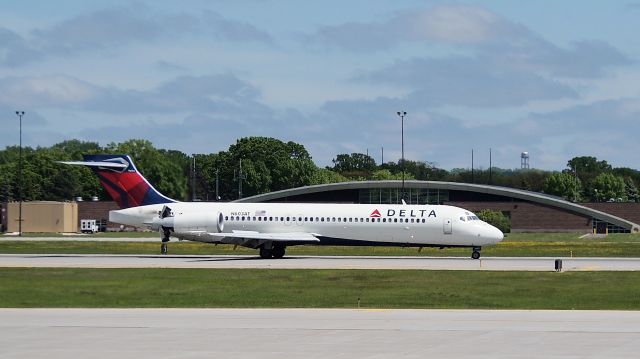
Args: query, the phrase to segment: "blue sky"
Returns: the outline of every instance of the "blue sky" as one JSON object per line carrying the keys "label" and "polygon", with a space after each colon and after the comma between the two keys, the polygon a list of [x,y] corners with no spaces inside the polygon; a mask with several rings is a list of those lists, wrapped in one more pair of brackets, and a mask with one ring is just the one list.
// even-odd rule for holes
{"label": "blue sky", "polygon": [[17,109],[25,110],[23,143],[30,146],[45,146],[74,138],[106,144],[133,138],[149,138],[157,147],[176,149],[190,154],[222,151],[241,136],[267,136],[304,143],[318,165],[329,165],[337,153],[367,152],[378,161],[383,146],[386,161],[400,158],[400,121],[395,111],[405,110],[405,150],[407,159],[435,162],[441,168],[470,167],[470,150],[475,149],[476,167],[487,167],[490,147],[495,167],[518,168],[520,151],[530,151],[532,168],[562,169],[571,157],[590,154],[618,166],[640,168],[636,147],[640,126],[640,1],[330,1],[314,2],[258,0],[250,1],[47,1],[0,1],[0,113],[4,113],[0,147],[18,143]]}

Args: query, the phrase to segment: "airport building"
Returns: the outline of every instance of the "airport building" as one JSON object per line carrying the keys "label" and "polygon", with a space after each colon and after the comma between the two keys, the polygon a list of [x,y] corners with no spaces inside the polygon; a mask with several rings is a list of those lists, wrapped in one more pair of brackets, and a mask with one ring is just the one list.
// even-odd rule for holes
{"label": "airport building", "polygon": [[[467,183],[405,180],[406,203],[411,204],[442,204],[451,205],[475,211],[486,209],[498,210],[511,219],[511,232],[562,232],[635,233],[640,232],[640,203],[573,203],[557,197],[534,192],[504,187]],[[241,199],[240,202],[299,202],[344,203],[398,204],[402,201],[401,181],[355,181],[303,187],[274,192]]]}
{"label": "airport building", "polygon": [[[573,203],[560,198],[539,193],[503,187],[477,184],[412,180],[405,181],[406,203],[411,204],[441,204],[457,206],[475,212],[485,209],[500,211],[511,219],[511,232],[557,232],[640,233],[640,203]],[[402,192],[401,181],[355,181],[302,187],[268,193],[241,199],[236,202],[282,202],[390,204],[400,204],[402,200]],[[51,232],[78,230],[81,219],[95,219],[102,230],[121,230],[120,224],[108,222],[108,211],[118,209],[114,201],[77,201],[73,206],[59,212],[66,216],[53,221],[45,221],[43,216],[39,222],[51,224],[48,230],[39,224],[36,231]],[[9,227],[9,231],[15,231],[17,220],[17,204],[11,203],[2,205],[3,230]],[[74,220],[75,226],[65,225],[64,230],[59,229],[60,223],[68,223]],[[23,230],[28,232],[31,227],[23,221]]]}

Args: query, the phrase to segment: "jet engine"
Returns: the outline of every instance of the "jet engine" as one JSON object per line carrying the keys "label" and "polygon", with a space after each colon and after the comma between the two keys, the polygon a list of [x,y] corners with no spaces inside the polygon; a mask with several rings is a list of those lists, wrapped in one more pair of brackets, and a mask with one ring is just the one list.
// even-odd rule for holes
{"label": "jet engine", "polygon": [[173,213],[170,208],[165,206],[161,212],[159,218],[154,220],[154,227],[161,228],[170,229],[175,233],[202,232],[212,233],[219,232],[223,232],[224,226],[224,216],[222,212],[197,211],[180,213]]}

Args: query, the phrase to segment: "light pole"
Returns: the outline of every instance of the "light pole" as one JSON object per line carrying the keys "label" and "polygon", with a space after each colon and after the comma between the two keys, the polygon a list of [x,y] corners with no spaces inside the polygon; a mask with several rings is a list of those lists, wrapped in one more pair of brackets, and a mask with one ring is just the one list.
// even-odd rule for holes
{"label": "light pole", "polygon": [[401,165],[402,171],[402,200],[405,200],[405,170],[404,149],[404,118],[408,112],[404,111],[399,111],[398,110],[397,115],[401,117],[401,159],[402,167]]}
{"label": "light pole", "polygon": [[15,112],[19,119],[19,160],[18,175],[19,179],[18,184],[19,209],[19,236],[22,236],[22,202],[23,198],[22,191],[22,184],[23,180],[22,175],[22,116],[26,113],[23,111],[17,111]]}

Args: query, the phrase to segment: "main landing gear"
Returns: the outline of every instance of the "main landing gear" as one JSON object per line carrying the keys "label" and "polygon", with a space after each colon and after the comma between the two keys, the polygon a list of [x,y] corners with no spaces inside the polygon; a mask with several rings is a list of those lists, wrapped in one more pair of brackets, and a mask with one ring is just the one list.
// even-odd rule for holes
{"label": "main landing gear", "polygon": [[473,251],[471,257],[473,259],[479,259],[480,257],[480,253],[481,247],[473,247]]}
{"label": "main landing gear", "polygon": [[273,258],[277,259],[282,258],[285,254],[286,248],[284,245],[280,244],[273,244],[270,249],[265,245],[261,246],[260,249],[260,257],[263,259],[268,259]]}
{"label": "main landing gear", "polygon": [[161,239],[162,240],[161,247],[161,253],[162,255],[166,255],[168,251],[168,244],[167,244],[170,240],[170,233],[171,233],[170,229],[166,228],[162,228],[162,232]]}

